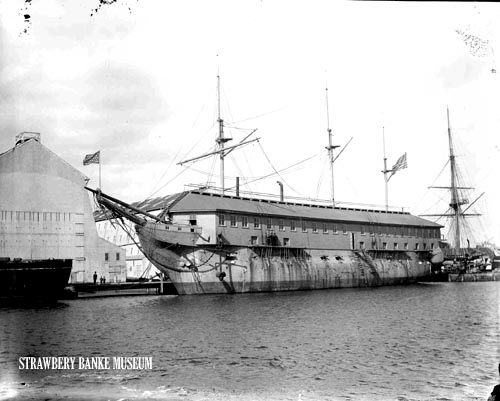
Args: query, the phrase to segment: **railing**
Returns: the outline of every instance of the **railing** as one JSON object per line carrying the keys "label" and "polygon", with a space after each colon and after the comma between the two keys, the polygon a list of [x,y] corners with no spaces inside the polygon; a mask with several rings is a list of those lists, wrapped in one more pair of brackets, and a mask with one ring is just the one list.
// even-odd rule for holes
{"label": "railing", "polygon": [[[292,196],[285,196],[283,202],[288,203],[313,205],[317,205],[321,207],[331,207],[331,200],[312,198],[308,198]],[[335,208],[363,209],[386,211],[386,205],[369,204],[339,201],[335,201]],[[275,194],[245,191],[239,190],[238,193],[239,193],[238,197],[262,200],[266,200],[276,202],[280,202],[280,194]],[[221,195],[223,190],[219,187],[193,184],[188,184],[184,186],[186,191],[195,191],[217,195]],[[401,213],[406,213],[405,207],[393,206],[389,206],[387,211]],[[224,189],[224,196],[236,197],[237,193],[236,189]]]}

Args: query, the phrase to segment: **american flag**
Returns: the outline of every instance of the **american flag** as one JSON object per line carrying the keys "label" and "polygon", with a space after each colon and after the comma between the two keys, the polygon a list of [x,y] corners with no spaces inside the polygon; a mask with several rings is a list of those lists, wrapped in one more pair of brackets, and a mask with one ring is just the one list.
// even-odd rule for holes
{"label": "american flag", "polygon": [[83,165],[87,165],[95,163],[95,164],[99,164],[100,162],[100,151],[95,152],[97,153],[92,154],[88,154],[84,157],[83,164]]}
{"label": "american flag", "polygon": [[401,169],[407,168],[408,167],[407,162],[407,155],[405,151],[405,154],[402,155],[393,166],[391,171],[392,173],[390,177],[389,178]]}

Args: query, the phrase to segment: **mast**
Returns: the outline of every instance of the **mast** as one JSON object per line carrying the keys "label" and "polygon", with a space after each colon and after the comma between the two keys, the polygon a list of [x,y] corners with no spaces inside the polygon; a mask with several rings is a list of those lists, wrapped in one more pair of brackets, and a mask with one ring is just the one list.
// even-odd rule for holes
{"label": "mast", "polygon": [[[461,253],[461,218],[464,218],[462,223],[466,222],[464,217],[479,216],[481,215],[477,213],[466,213],[484,194],[479,195],[471,204],[469,201],[460,191],[465,190],[471,190],[475,188],[471,187],[466,187],[460,185],[456,161],[456,156],[454,152],[452,135],[450,123],[449,110],[447,106],[447,125],[449,145],[450,181],[450,186],[432,186],[428,188],[445,189],[450,191],[450,198],[449,208],[447,212],[443,214],[423,214],[418,216],[425,217],[446,217],[453,221],[450,226],[450,232],[453,228],[454,230],[453,248],[456,256],[460,255]],[[464,210],[462,210],[462,206],[468,204],[470,205]]]}
{"label": "mast", "polygon": [[218,108],[218,117],[217,121],[219,126],[219,134],[217,139],[215,140],[218,145],[218,151],[220,155],[220,182],[221,192],[223,195],[225,191],[224,174],[225,176],[224,169],[224,160],[225,154],[224,150],[225,146],[225,142],[226,142],[232,139],[228,138],[224,138],[224,128],[223,119],[221,118],[220,95],[220,77],[221,76],[217,75],[217,86]]}
{"label": "mast", "polygon": [[460,253],[461,246],[460,241],[460,221],[459,221],[461,213],[460,206],[462,203],[459,198],[458,194],[458,190],[456,180],[456,164],[454,151],[453,147],[451,131],[449,113],[449,109],[447,106],[447,119],[448,129],[449,149],[449,153],[451,176],[451,199],[450,206],[453,210],[454,217],[455,223],[455,252]]}
{"label": "mast", "polygon": [[194,157],[177,163],[177,165],[182,165],[186,163],[192,162],[214,155],[219,154],[220,162],[220,181],[221,193],[224,194],[225,190],[225,183],[224,162],[224,158],[235,149],[259,140],[261,138],[246,140],[258,130],[256,129],[252,130],[248,135],[235,145],[225,147],[225,143],[233,139],[224,137],[224,122],[221,116],[220,91],[220,76],[217,74],[217,100],[218,116],[217,120],[219,129],[217,138],[215,140],[218,145],[218,149],[201,155],[201,156]]}
{"label": "mast", "polygon": [[340,146],[336,145],[332,145],[332,131],[330,127],[329,113],[328,94],[328,86],[326,89],[326,101],[327,123],[328,145],[326,148],[328,152],[330,168],[331,182],[331,198],[332,206],[335,207],[334,186],[334,175],[333,162],[334,164],[333,150]]}
{"label": "mast", "polygon": [[389,179],[387,174],[390,170],[387,169],[387,160],[385,150],[385,128],[383,125],[382,129],[383,137],[383,156],[384,166],[383,170],[385,185],[385,210],[388,211],[388,179]]}

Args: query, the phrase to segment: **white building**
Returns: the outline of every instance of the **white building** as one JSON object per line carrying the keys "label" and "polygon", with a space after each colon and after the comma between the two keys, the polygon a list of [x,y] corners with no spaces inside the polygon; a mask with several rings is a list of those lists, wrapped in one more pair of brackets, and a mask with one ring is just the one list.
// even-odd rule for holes
{"label": "white building", "polygon": [[31,259],[65,258],[73,260],[73,264],[70,283],[92,282],[94,271],[101,277],[105,277],[107,282],[118,282],[126,280],[125,254],[124,250],[98,236],[93,214],[89,193],[84,188],[87,178],[79,171],[41,144],[39,133],[22,133],[16,137],[16,146],[0,155],[0,257]]}
{"label": "white building", "polygon": [[127,220],[119,222],[114,219],[107,219],[105,214],[101,212],[96,212],[95,216],[98,235],[106,240],[111,242],[121,247],[125,254],[126,268],[126,276],[128,280],[147,279],[154,278],[160,274],[159,270],[145,257],[140,248],[140,243],[135,230],[134,224]]}

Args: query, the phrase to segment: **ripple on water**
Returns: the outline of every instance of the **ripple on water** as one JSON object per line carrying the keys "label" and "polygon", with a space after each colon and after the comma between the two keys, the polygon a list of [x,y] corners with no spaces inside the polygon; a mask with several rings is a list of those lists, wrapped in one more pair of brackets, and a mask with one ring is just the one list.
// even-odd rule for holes
{"label": "ripple on water", "polygon": [[[28,384],[14,390],[29,395],[29,391],[45,391],[77,397],[75,392],[84,388],[96,399],[109,395],[131,399],[140,397],[195,400],[332,399],[355,400],[486,399],[497,379],[497,365],[500,358],[498,335],[499,321],[500,283],[479,283],[469,286],[450,283],[437,286],[388,287],[373,289],[193,297],[134,297],[68,301],[54,308],[28,309],[0,309],[0,378],[7,372],[15,382]],[[154,369],[150,371],[52,371],[38,372],[17,370],[17,357],[26,355],[43,356],[152,356]]]}

